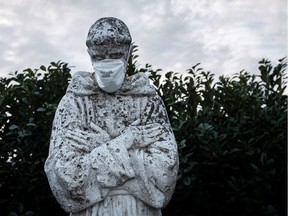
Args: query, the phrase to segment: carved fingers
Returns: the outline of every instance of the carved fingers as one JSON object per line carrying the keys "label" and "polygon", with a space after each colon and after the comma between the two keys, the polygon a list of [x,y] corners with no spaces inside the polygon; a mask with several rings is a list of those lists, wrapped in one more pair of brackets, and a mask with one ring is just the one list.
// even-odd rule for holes
{"label": "carved fingers", "polygon": [[141,122],[141,119],[136,119],[135,121],[131,123],[131,126],[139,126]]}
{"label": "carved fingers", "polygon": [[85,152],[89,152],[92,150],[92,146],[91,146],[89,141],[90,139],[90,137],[88,133],[79,129],[73,129],[75,130],[68,129],[65,134],[66,138],[70,139],[71,140],[75,142],[70,142],[71,147],[72,147],[78,150]]}
{"label": "carved fingers", "polygon": [[156,123],[152,124],[146,125],[145,126],[141,126],[141,132],[140,136],[141,138],[139,141],[139,147],[146,147],[152,144],[160,139],[163,134],[163,128],[160,124]]}
{"label": "carved fingers", "polygon": [[132,125],[126,128],[123,133],[125,135],[126,139],[125,138],[126,143],[125,144],[127,149],[134,148],[143,148],[148,146],[159,140],[161,136],[163,133],[163,128],[160,124],[156,123],[152,124],[151,124],[143,126],[134,126]]}
{"label": "carved fingers", "polygon": [[73,147],[77,149],[81,150],[85,152],[89,152],[93,150],[96,147],[109,141],[110,140],[110,136],[105,131],[95,124],[91,122],[90,126],[92,130],[84,130],[77,128],[72,129],[68,129],[65,134],[65,136],[69,139],[73,140],[74,141],[69,144]]}
{"label": "carved fingers", "polygon": [[100,135],[103,140],[104,141],[106,142],[110,140],[110,138],[109,134],[100,127],[94,123],[92,122],[90,122],[90,127],[93,131],[94,132],[99,135]]}

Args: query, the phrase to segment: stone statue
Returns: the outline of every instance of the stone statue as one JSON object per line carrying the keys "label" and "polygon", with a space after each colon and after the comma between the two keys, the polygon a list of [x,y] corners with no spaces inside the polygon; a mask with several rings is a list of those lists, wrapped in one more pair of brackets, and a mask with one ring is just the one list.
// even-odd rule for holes
{"label": "stone statue", "polygon": [[165,207],[171,198],[175,187],[178,168],[178,156],[176,143],[163,102],[149,82],[147,75],[143,73],[139,73],[130,77],[126,75],[127,60],[130,55],[131,37],[127,26],[119,19],[109,17],[99,19],[90,28],[86,43],[95,73],[79,72],[75,73],[65,95],[62,99],[56,111],[52,132],[49,153],[45,166],[45,170],[53,193],[57,200],[65,211],[70,212],[72,216],[112,216],[117,215],[140,216],[161,216],[161,208]]}

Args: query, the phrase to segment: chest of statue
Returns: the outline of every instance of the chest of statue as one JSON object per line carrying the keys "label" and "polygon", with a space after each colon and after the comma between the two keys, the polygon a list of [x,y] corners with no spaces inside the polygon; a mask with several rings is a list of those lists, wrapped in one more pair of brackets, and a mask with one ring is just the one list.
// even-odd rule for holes
{"label": "chest of statue", "polygon": [[84,105],[82,108],[82,117],[84,121],[88,123],[90,120],[107,132],[112,138],[116,137],[128,126],[136,122],[141,123],[141,108],[144,104],[143,105],[144,97],[126,96],[120,96],[105,94],[94,95],[90,96],[84,99]]}

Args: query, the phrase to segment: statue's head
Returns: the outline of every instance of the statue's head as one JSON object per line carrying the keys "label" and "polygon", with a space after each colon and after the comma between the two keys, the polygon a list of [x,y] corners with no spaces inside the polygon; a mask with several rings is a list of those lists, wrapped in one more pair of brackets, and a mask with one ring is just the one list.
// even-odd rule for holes
{"label": "statue's head", "polygon": [[113,17],[105,17],[98,20],[90,27],[87,38],[86,43],[88,48],[88,52],[91,58],[92,62],[101,60],[109,58],[112,59],[123,58],[126,62],[129,57],[129,53],[132,40],[129,30],[125,23],[118,19]]}
{"label": "statue's head", "polygon": [[132,39],[128,28],[121,20],[111,17],[106,17],[98,20],[90,27],[87,38],[86,43],[93,67],[95,74],[96,80],[100,88],[105,91],[111,93],[117,91],[122,85],[124,81],[129,58],[130,56],[130,51],[131,43]]}

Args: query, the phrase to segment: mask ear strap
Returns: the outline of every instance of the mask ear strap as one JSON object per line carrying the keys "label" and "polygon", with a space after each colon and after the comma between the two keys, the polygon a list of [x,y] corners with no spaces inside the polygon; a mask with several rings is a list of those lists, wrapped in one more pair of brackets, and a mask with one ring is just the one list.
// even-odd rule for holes
{"label": "mask ear strap", "polygon": [[126,61],[128,65],[129,58],[131,57],[133,47],[132,44],[130,44],[127,57]]}

